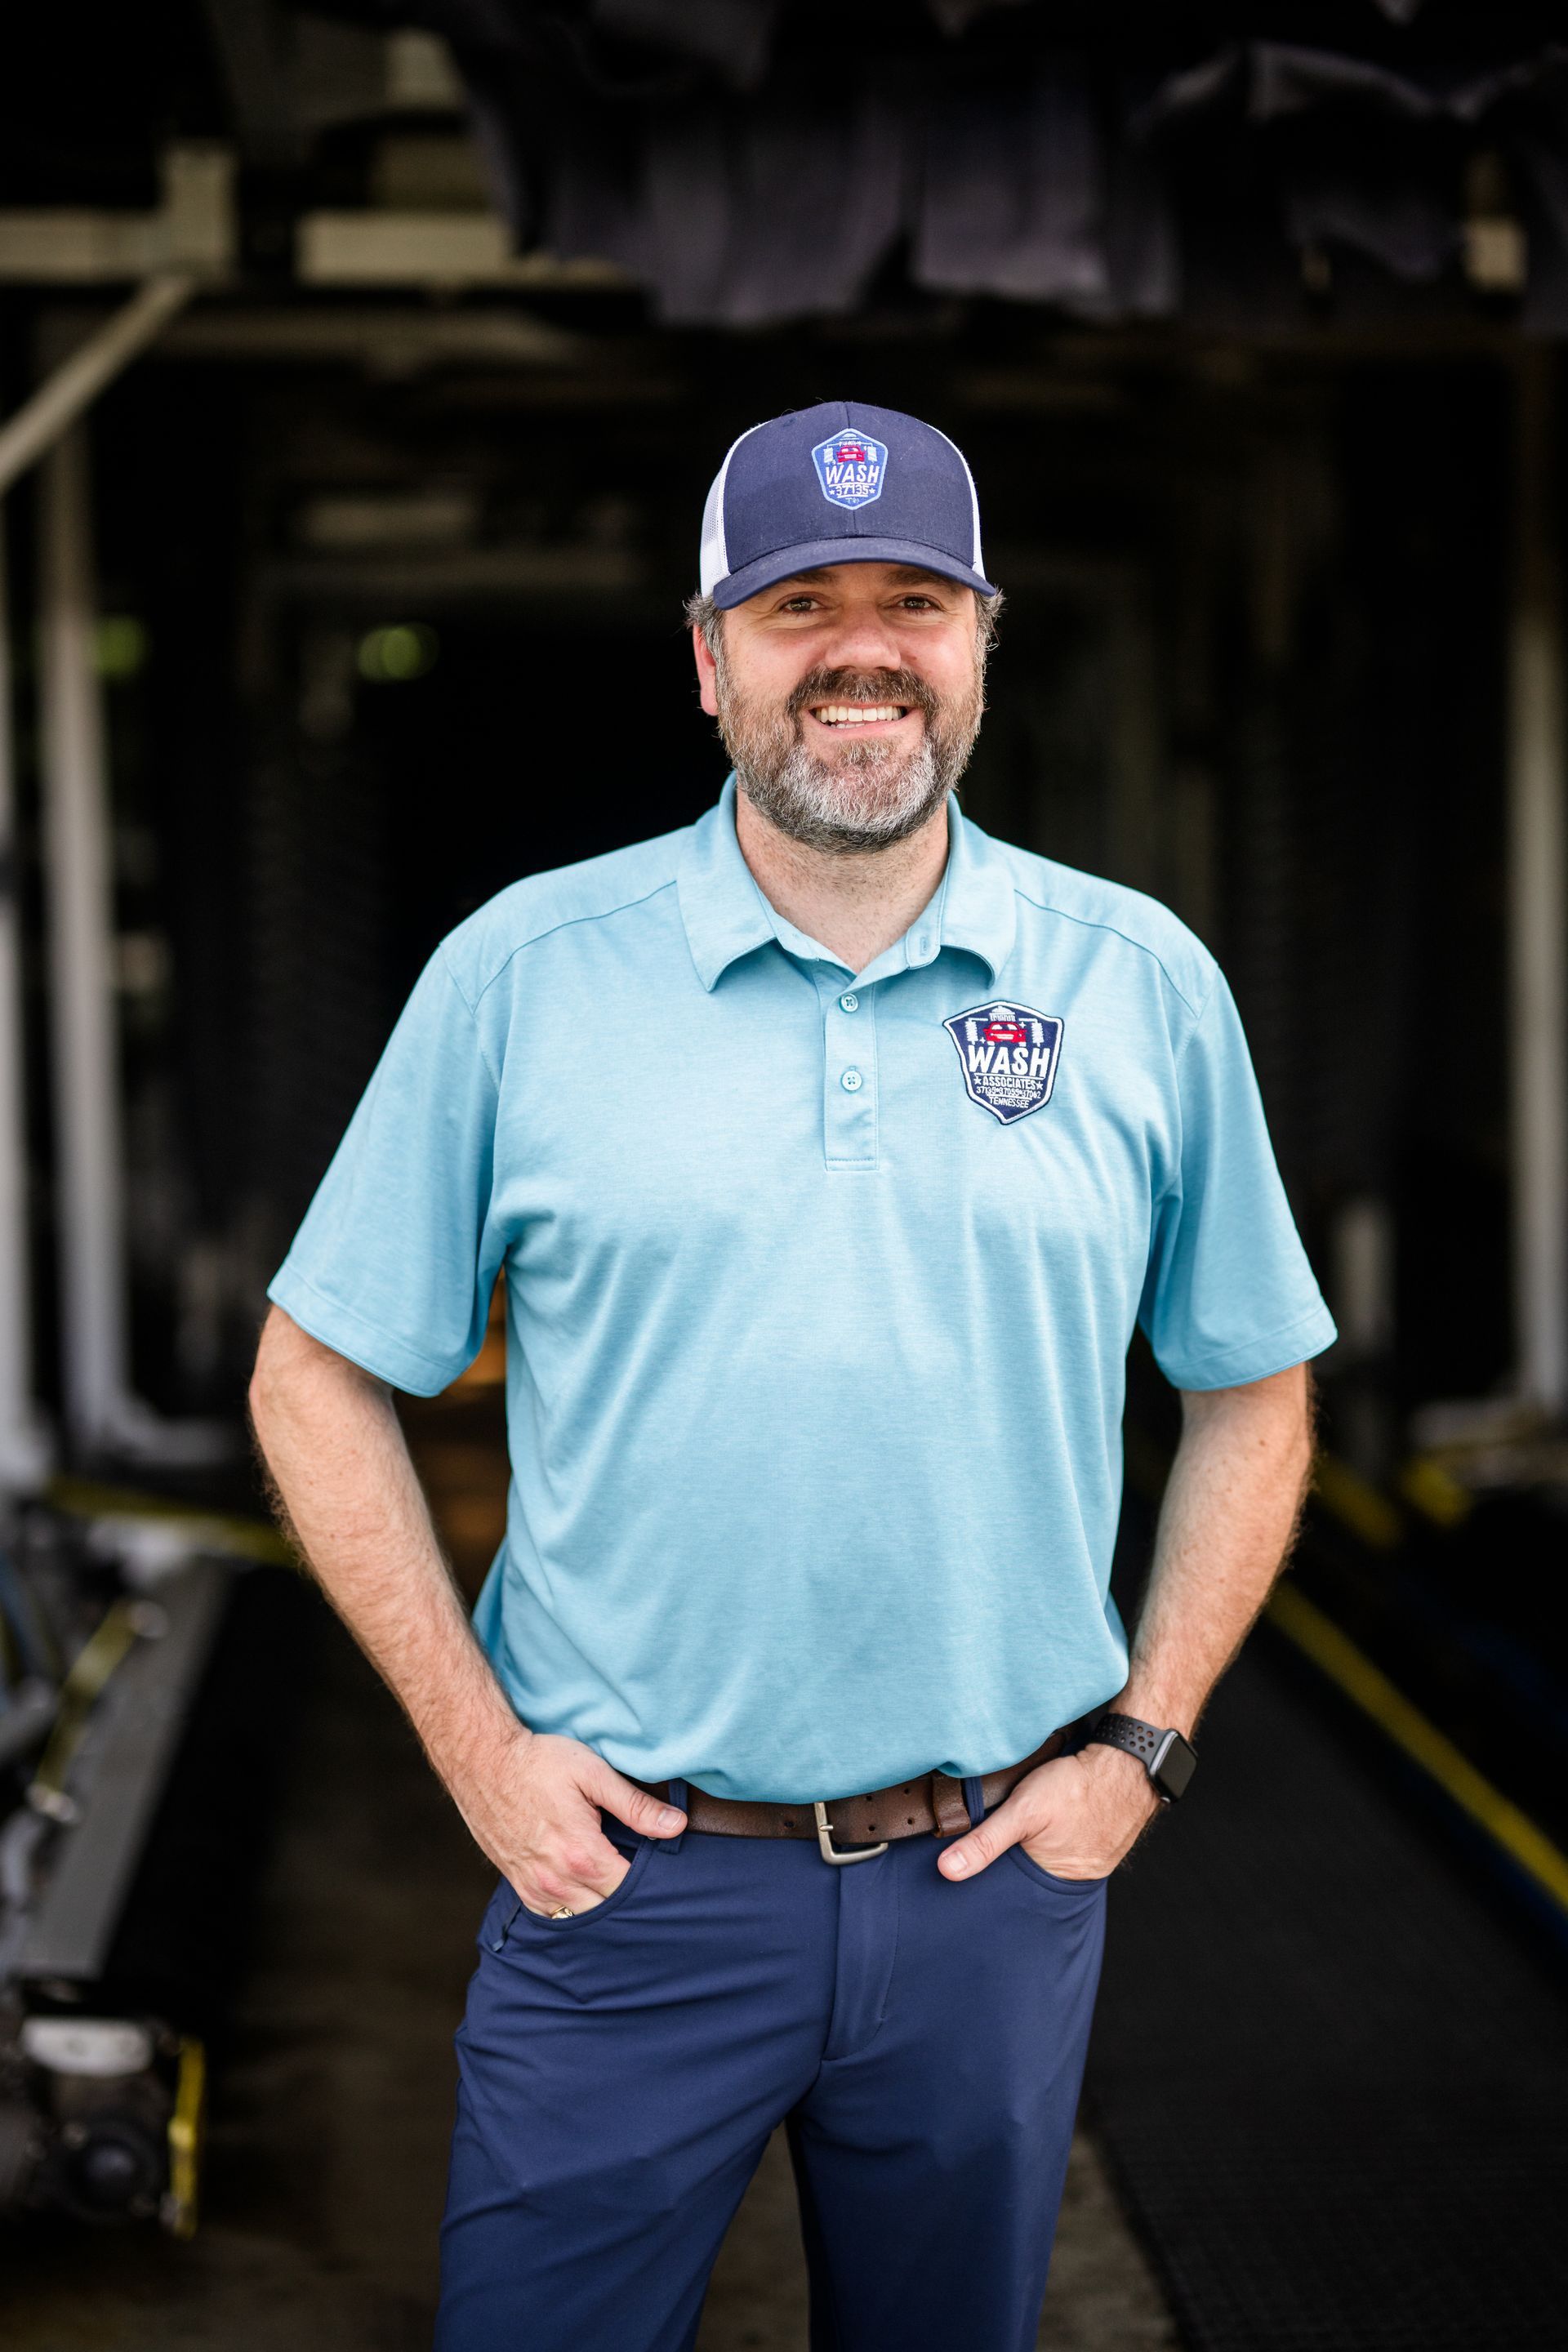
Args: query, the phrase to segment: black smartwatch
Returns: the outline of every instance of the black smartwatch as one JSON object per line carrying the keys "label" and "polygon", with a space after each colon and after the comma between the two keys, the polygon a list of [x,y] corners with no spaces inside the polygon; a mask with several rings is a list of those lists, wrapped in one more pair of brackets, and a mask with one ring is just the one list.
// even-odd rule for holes
{"label": "black smartwatch", "polygon": [[1158,1728],[1128,1716],[1109,1712],[1099,1718],[1083,1744],[1107,1744],[1141,1759],[1157,1793],[1165,1803],[1179,1800],[1188,1786],[1198,1763],[1195,1750],[1176,1728]]}

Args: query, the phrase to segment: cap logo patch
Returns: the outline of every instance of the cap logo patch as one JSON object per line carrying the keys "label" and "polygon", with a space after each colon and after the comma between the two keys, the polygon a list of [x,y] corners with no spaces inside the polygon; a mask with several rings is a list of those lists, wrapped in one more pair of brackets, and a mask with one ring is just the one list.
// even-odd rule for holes
{"label": "cap logo patch", "polygon": [[881,496],[888,461],[887,446],[858,431],[846,431],[814,446],[812,457],[823,494],[830,504],[853,511],[876,500]]}
{"label": "cap logo patch", "polygon": [[943,1025],[954,1042],[969,1097],[1005,1126],[1023,1118],[1050,1100],[1065,1028],[1061,1019],[1006,1002],[992,1001],[945,1020]]}

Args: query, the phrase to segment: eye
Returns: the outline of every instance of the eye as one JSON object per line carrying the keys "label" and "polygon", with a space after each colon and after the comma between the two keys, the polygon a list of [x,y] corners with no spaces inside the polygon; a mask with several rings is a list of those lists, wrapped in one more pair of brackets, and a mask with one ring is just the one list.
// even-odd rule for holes
{"label": "eye", "polygon": [[779,608],[783,612],[792,614],[807,614],[819,609],[818,600],[803,592],[783,601]]}
{"label": "eye", "polygon": [[919,592],[911,592],[900,599],[900,609],[918,612],[941,612],[943,608],[932,598]]}

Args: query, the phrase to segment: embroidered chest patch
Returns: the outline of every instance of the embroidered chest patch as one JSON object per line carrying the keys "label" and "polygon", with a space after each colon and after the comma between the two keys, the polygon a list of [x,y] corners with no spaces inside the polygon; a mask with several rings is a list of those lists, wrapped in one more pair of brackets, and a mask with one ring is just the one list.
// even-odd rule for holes
{"label": "embroidered chest patch", "polygon": [[1049,1100],[1060,1055],[1064,1026],[1061,1019],[1006,1002],[994,1001],[949,1018],[943,1024],[954,1042],[969,1097],[1002,1123],[1007,1125],[1038,1108]]}

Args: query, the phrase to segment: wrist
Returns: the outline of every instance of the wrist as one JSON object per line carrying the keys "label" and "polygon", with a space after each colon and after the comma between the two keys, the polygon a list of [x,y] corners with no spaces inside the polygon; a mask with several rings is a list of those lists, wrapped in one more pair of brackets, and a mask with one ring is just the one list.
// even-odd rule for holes
{"label": "wrist", "polygon": [[1152,1806],[1159,1802],[1144,1765],[1138,1758],[1124,1750],[1102,1743],[1091,1742],[1079,1751],[1076,1759],[1107,1788],[1121,1786],[1132,1795],[1142,1794]]}
{"label": "wrist", "polygon": [[421,1734],[438,1775],[465,1812],[470,1802],[483,1804],[485,1792],[506,1785],[536,1737],[515,1715],[498,1688],[481,1694],[481,1704],[455,1723],[448,1712],[440,1727]]}

